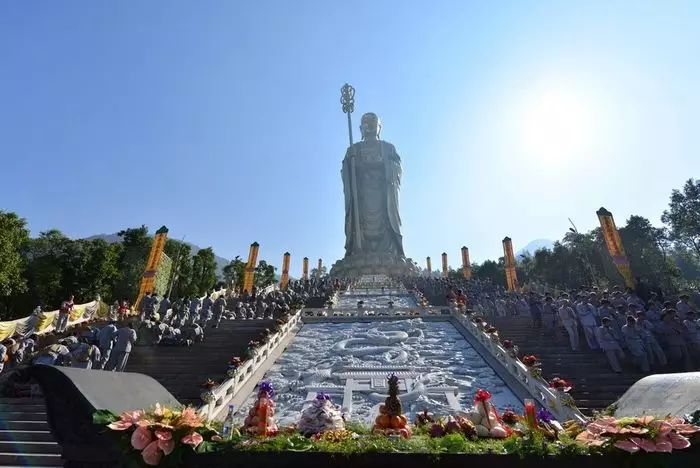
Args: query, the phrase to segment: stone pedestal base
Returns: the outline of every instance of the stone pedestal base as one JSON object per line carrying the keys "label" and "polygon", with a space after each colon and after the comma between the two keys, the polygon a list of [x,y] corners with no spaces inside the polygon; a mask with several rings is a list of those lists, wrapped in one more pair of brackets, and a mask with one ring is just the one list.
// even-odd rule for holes
{"label": "stone pedestal base", "polygon": [[375,255],[363,255],[359,256],[348,256],[334,263],[330,272],[330,276],[341,278],[352,278],[359,277],[363,275],[377,275],[398,276],[415,275],[419,273],[417,267],[408,260],[404,258],[388,258]]}

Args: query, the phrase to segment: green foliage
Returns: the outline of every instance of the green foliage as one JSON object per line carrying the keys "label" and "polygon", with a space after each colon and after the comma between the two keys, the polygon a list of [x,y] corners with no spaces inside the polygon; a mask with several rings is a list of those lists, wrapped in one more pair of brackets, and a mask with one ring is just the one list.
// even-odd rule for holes
{"label": "green foliage", "polygon": [[255,270],[255,283],[258,289],[264,288],[276,282],[275,273],[276,268],[265,261],[261,260]]}
{"label": "green foliage", "polygon": [[25,274],[27,266],[26,258],[22,253],[26,248],[29,241],[29,232],[26,226],[26,220],[20,218],[14,213],[8,213],[0,210],[0,318],[12,318],[13,299],[27,290],[27,282]]}
{"label": "green foliage", "polygon": [[669,209],[665,211],[662,216],[662,221],[669,225],[671,239],[676,242],[694,251],[696,256],[700,257],[700,180],[693,180],[691,177],[685,184],[682,190],[673,190],[670,199]]}
{"label": "green foliage", "polygon": [[93,414],[93,424],[100,426],[105,426],[120,419],[119,416],[112,412],[108,410],[96,410]]}
{"label": "green foliage", "polygon": [[236,256],[230,263],[223,268],[224,280],[227,284],[232,284],[240,290],[242,290],[244,278],[246,262],[243,261],[240,256]]}
{"label": "green foliage", "polygon": [[173,266],[172,275],[173,287],[171,297],[181,297],[193,295],[195,294],[188,289],[192,283],[193,262],[190,245],[177,240],[168,238],[163,251],[173,260]]}
{"label": "green foliage", "polygon": [[497,262],[490,260],[485,260],[481,265],[473,264],[472,269],[473,277],[482,280],[489,280],[494,284],[498,284],[505,285],[505,275],[504,260],[501,256]]}
{"label": "green foliage", "polygon": [[187,292],[191,295],[196,295],[200,296],[212,290],[216,282],[216,260],[212,248],[210,247],[198,251],[193,257],[192,268],[192,272],[189,285]]}

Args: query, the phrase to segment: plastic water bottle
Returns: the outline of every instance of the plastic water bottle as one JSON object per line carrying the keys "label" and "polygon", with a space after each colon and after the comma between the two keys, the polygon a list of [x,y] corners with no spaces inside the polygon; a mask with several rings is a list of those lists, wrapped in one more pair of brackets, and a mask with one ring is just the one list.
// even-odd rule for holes
{"label": "plastic water bottle", "polygon": [[223,423],[222,438],[225,439],[231,439],[234,426],[233,414],[234,412],[234,405],[229,405],[228,409],[228,413]]}

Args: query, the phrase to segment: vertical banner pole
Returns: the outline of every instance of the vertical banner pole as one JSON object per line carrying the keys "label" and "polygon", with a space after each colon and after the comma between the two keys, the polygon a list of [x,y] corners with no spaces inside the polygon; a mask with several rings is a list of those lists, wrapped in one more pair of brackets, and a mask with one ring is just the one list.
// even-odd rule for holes
{"label": "vertical banner pole", "polygon": [[151,248],[139,289],[138,295],[134,303],[134,307],[137,311],[138,309],[140,301],[146,292],[154,292],[155,282],[156,276],[167,238],[168,230],[166,226],[162,226],[156,233]]}
{"label": "vertical banner pole", "polygon": [[280,289],[286,291],[289,279],[290,255],[290,252],[285,252],[283,257],[282,272],[280,283]]}
{"label": "vertical banner pole", "polygon": [[630,267],[629,260],[626,254],[625,249],[614,221],[612,213],[602,207],[597,212],[605,242],[608,250],[616,267],[623,278],[627,287],[634,288],[635,284]]}

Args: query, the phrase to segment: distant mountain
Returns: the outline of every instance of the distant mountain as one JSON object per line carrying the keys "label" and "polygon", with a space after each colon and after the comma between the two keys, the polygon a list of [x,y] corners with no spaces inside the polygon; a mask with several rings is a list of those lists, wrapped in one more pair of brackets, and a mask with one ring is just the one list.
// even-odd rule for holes
{"label": "distant mountain", "polygon": [[552,249],[554,245],[554,241],[547,239],[537,239],[530,242],[524,247],[519,250],[516,254],[516,258],[526,254],[533,255],[537,250],[545,248],[548,249]]}
{"label": "distant mountain", "polygon": [[[109,243],[121,243],[121,238],[115,233],[111,234],[100,234],[91,236],[86,238],[88,240],[96,239],[100,239],[104,240]],[[216,273],[219,278],[223,277],[223,268],[230,263],[230,260],[220,257],[215,254],[215,259],[217,266],[217,271]],[[184,242],[191,247],[191,254],[194,255],[203,248],[188,242]]]}

